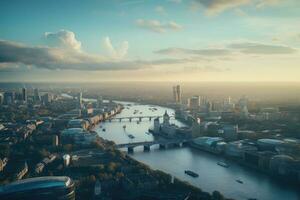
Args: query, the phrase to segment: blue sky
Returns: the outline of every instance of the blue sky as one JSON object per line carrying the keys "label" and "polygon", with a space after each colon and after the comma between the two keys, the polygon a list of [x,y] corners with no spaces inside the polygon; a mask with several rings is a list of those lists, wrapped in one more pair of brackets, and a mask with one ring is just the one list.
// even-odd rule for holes
{"label": "blue sky", "polygon": [[298,81],[300,61],[299,57],[300,35],[300,2],[295,0],[147,0],[35,0],[17,1],[13,0],[0,0],[0,77],[2,81],[82,81],[121,80],[142,80],[155,81],[164,80],[195,81]]}

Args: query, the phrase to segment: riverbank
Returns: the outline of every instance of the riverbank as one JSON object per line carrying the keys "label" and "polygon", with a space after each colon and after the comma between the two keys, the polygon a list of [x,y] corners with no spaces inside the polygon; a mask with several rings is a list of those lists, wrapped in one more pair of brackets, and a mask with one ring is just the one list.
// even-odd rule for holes
{"label": "riverbank", "polygon": [[[237,164],[236,162],[228,161],[231,167],[227,168],[222,167],[216,164],[224,159],[223,158],[190,148],[174,147],[160,150],[158,145],[152,145],[150,151],[144,152],[143,147],[134,147],[134,153],[129,156],[148,165],[153,169],[161,170],[208,192],[211,193],[215,190],[219,191],[227,197],[237,199],[247,200],[250,198],[279,200],[283,199],[298,200],[300,196],[297,188],[290,187],[263,174]],[[106,139],[113,141],[118,144],[137,142],[151,141],[156,139],[148,131],[149,127],[153,126],[153,121],[143,120],[138,124],[133,121],[122,120],[122,122],[117,121],[109,122],[105,122],[101,124],[101,128],[95,128],[98,135]],[[132,103],[132,105],[122,111],[117,117],[123,117],[138,116],[133,114],[136,109],[142,112],[144,116],[158,115],[162,116],[167,109],[168,114],[173,115],[175,111],[166,107],[154,106],[158,109],[152,112],[153,105],[144,105]],[[199,178],[193,178],[183,173],[186,170],[191,170],[199,174]],[[176,119],[171,119],[171,123],[174,123],[179,126],[185,126]],[[240,184],[236,182],[237,179],[244,180],[244,184]],[[135,138],[131,140],[127,135],[132,134]],[[106,128],[105,133],[101,129]],[[127,129],[122,128],[125,124]]]}

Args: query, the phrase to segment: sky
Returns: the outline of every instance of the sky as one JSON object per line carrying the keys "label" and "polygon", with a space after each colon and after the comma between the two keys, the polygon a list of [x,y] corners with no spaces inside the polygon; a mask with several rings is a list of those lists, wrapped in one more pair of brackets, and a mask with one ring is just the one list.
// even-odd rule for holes
{"label": "sky", "polygon": [[84,0],[0,0],[0,82],[83,82],[118,81],[199,81],[238,82],[242,81],[253,82],[300,82],[300,0],[294,0]]}

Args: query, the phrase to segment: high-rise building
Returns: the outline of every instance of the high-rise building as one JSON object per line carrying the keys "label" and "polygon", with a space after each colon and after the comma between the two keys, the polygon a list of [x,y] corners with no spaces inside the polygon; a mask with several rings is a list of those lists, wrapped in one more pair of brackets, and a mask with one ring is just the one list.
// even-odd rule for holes
{"label": "high-rise building", "polygon": [[188,106],[191,110],[195,110],[195,111],[199,109],[200,103],[200,96],[194,96],[188,99]]}
{"label": "high-rise building", "polygon": [[4,103],[3,102],[4,97],[2,93],[0,93],[0,105]]}
{"label": "high-rise building", "polygon": [[39,102],[41,100],[40,97],[38,88],[35,88],[34,91],[34,100],[35,102]]}
{"label": "high-rise building", "polygon": [[5,92],[3,96],[4,96],[3,99],[3,104],[8,105],[14,103],[15,97],[14,99],[15,95],[14,92],[8,91],[6,92]]}
{"label": "high-rise building", "polygon": [[20,99],[24,102],[27,102],[27,92],[26,88],[22,88],[22,99]]}
{"label": "high-rise building", "polygon": [[82,101],[82,92],[79,92],[77,96],[77,107],[78,109],[82,109],[83,106]]}
{"label": "high-rise building", "polygon": [[103,99],[102,96],[98,96],[97,101],[97,107],[100,108],[101,108],[103,103]]}
{"label": "high-rise building", "polygon": [[51,101],[49,93],[44,93],[46,94],[42,95],[41,100],[43,105],[48,105],[50,102]]}
{"label": "high-rise building", "polygon": [[173,86],[173,94],[174,102],[180,104],[181,102],[181,89],[180,85],[175,85],[177,86]]}

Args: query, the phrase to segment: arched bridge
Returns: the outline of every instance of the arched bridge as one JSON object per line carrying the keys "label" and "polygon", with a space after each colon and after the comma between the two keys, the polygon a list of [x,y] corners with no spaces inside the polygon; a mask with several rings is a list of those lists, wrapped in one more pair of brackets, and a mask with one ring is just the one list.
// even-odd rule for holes
{"label": "arched bridge", "polygon": [[160,148],[163,149],[167,148],[169,146],[182,146],[189,143],[192,140],[190,139],[184,138],[186,139],[174,139],[156,140],[152,141],[136,142],[129,143],[119,144],[116,145],[117,148],[127,148],[128,150],[128,152],[133,152],[135,147],[142,146],[144,147],[144,151],[149,151],[151,146],[154,145],[159,145]]}
{"label": "arched bridge", "polygon": [[[133,120],[138,120],[140,123],[142,120],[143,119],[149,119],[150,122],[152,119],[159,118],[163,118],[163,115],[157,115],[155,116],[138,116],[122,117],[114,117],[109,119],[109,122],[113,121],[117,121],[121,122],[123,120],[128,120],[130,122]],[[176,118],[173,116],[168,116],[171,118]]]}

